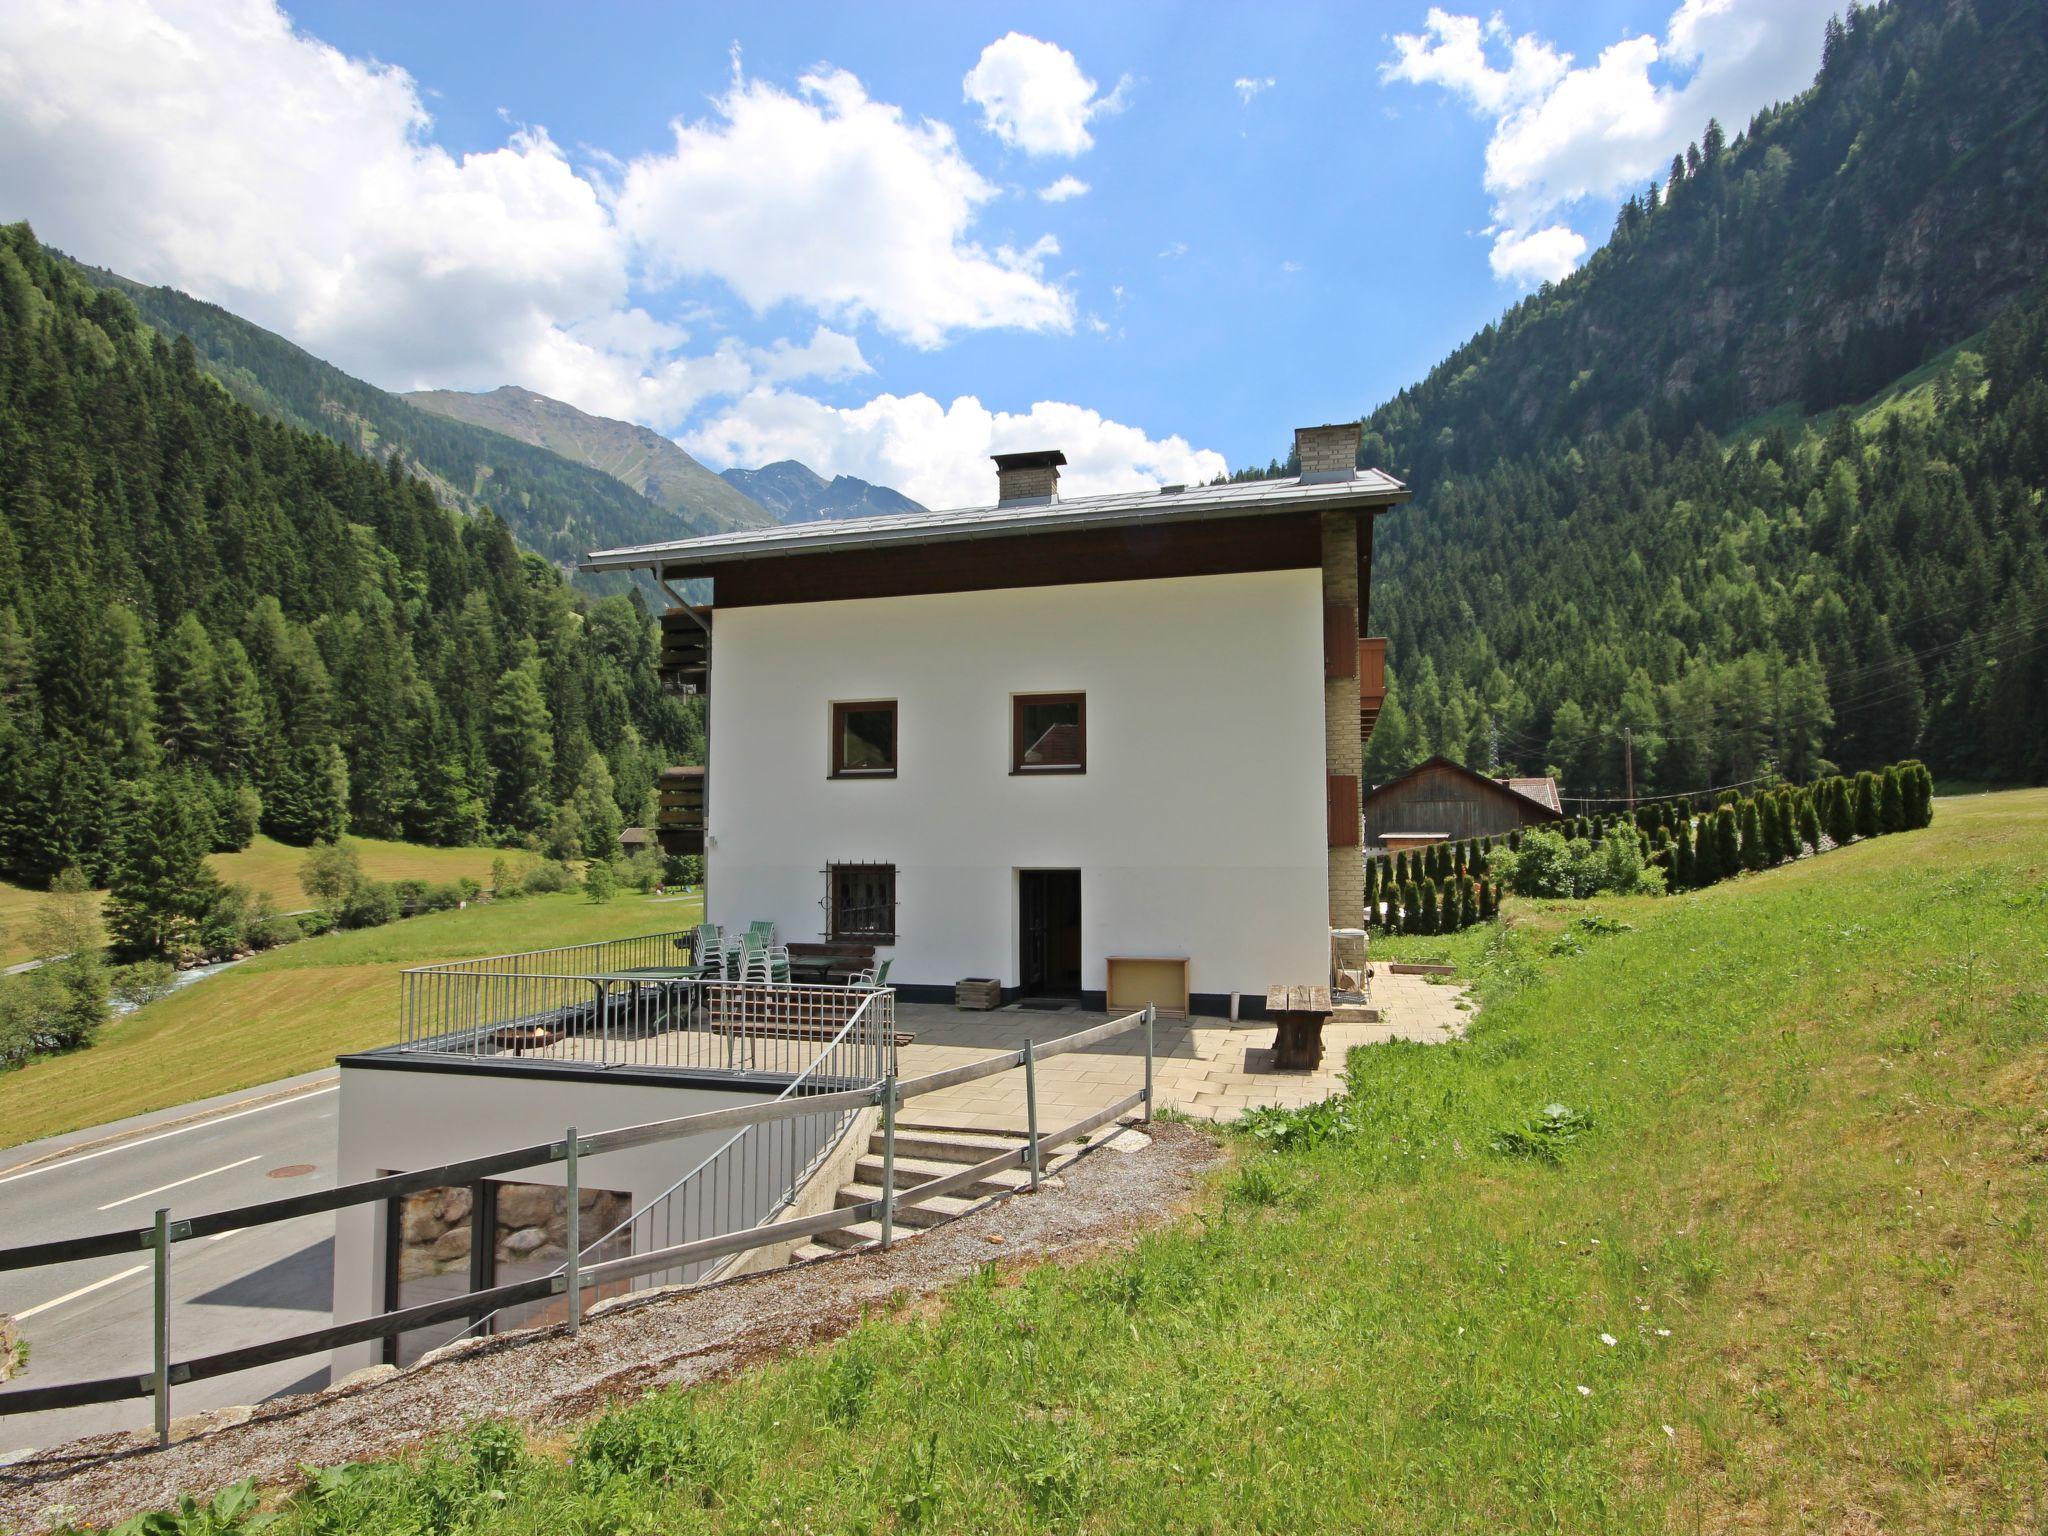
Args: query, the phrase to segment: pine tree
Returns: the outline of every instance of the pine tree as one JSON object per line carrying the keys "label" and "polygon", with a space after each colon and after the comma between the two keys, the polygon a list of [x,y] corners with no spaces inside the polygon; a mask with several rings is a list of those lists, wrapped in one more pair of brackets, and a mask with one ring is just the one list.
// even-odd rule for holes
{"label": "pine tree", "polygon": [[153,778],[125,786],[117,808],[111,845],[105,918],[117,949],[131,956],[171,956],[191,940],[218,896],[220,885],[207,864],[208,832],[199,806],[166,780]]}
{"label": "pine tree", "polygon": [[173,765],[188,763],[202,764],[214,761],[220,702],[218,696],[220,660],[211,638],[196,614],[187,612],[159,649],[157,665],[157,713],[161,741],[166,760]]}

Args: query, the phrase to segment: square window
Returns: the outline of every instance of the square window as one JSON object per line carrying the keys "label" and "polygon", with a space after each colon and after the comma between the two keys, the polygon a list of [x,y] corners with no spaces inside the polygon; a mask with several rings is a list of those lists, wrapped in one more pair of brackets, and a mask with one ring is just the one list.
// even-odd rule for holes
{"label": "square window", "polygon": [[896,935],[896,867],[891,864],[833,864],[827,870],[828,937],[893,943]]}
{"label": "square window", "polygon": [[897,705],[895,700],[832,704],[832,777],[893,777],[897,770]]}
{"label": "square window", "polygon": [[1014,695],[1012,773],[1080,773],[1086,770],[1086,714],[1084,693]]}

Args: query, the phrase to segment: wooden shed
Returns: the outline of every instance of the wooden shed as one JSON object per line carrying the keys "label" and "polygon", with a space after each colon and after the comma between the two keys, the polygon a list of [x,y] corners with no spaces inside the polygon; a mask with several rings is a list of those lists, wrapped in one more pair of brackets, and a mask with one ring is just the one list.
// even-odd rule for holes
{"label": "wooden shed", "polygon": [[[1438,756],[1369,791],[1362,808],[1368,849],[1384,849],[1391,838],[1397,847],[1421,839],[1455,840],[1507,833],[1525,826],[1562,820],[1553,780],[1499,781]],[[1548,794],[1534,789],[1541,784]]]}

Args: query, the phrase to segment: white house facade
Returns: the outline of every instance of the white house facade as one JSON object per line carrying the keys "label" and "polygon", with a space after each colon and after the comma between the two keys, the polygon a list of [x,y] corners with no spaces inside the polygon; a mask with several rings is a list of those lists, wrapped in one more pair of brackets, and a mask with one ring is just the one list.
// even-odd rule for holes
{"label": "white house facade", "polygon": [[[1074,996],[1099,1006],[1116,960],[1181,962],[1195,1012],[1255,1011],[1269,986],[1327,980],[1333,935],[1362,924],[1358,769],[1379,686],[1378,642],[1364,638],[1372,520],[1408,495],[1395,480],[1355,466],[1357,427],[1298,433],[1299,478],[1061,501],[1057,453],[998,456],[1000,500],[990,508],[749,530],[591,556],[592,569],[647,569],[679,600],[664,622],[668,681],[706,696],[708,764],[667,775],[659,835],[670,850],[704,855],[709,920],[730,927],[771,920],[785,941],[865,942],[890,963],[889,983],[911,998],[949,996],[962,978],[995,978],[1005,997]],[[709,579],[711,604],[683,604],[676,582]]]}

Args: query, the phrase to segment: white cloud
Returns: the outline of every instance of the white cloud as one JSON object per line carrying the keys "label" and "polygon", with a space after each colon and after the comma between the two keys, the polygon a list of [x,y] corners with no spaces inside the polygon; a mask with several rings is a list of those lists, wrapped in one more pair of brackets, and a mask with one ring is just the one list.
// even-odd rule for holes
{"label": "white cloud", "polygon": [[354,59],[299,33],[268,0],[167,0],[162,4],[0,5],[0,206],[33,219],[42,238],[145,281],[175,283],[283,331],[325,356],[387,384],[503,382],[569,327],[616,310],[628,293],[622,245],[598,194],[542,129],[518,130],[498,149],[456,157],[425,138],[429,122],[416,82],[401,69]]}
{"label": "white cloud", "polygon": [[[595,149],[580,169],[542,127],[513,127],[501,146],[457,156],[435,142],[424,90],[404,69],[350,56],[298,30],[272,0],[78,0],[69,5],[0,5],[0,207],[74,255],[217,302],[386,387],[486,388],[513,380],[597,412],[675,426],[705,400],[804,375],[841,379],[867,369],[848,328],[862,318],[924,346],[982,326],[1070,329],[1074,302],[1043,269],[1056,244],[985,248],[972,237],[973,220],[997,191],[966,162],[951,130],[871,100],[853,76],[821,68],[792,93],[736,79],[708,122],[676,124],[674,149],[623,165]],[[759,310],[788,301],[834,323],[810,337],[756,349],[730,341],[693,356],[685,327],[650,314],[635,295],[681,273],[713,277]]]}
{"label": "white cloud", "polygon": [[817,378],[834,381],[874,372],[854,337],[822,326],[816,329],[808,343],[800,347],[781,339],[766,349],[756,349],[751,355],[754,370],[759,377],[771,381],[785,381],[803,378]]}
{"label": "white cloud", "polygon": [[1248,106],[1256,97],[1277,84],[1276,78],[1271,76],[1260,77],[1240,76],[1234,82],[1234,89],[1240,98],[1241,104]]}
{"label": "white cloud", "polygon": [[880,395],[857,407],[833,407],[797,393],[761,389],[751,392],[682,440],[685,448],[713,465],[756,465],[794,457],[825,476],[845,473],[892,486],[932,508],[990,504],[994,500],[995,473],[987,458],[993,453],[1057,447],[1068,456],[1060,487],[1069,496],[1151,488],[1163,482],[1203,483],[1226,470],[1225,459],[1214,451],[1196,449],[1178,435],[1154,441],[1142,429],[1105,419],[1092,409],[1061,402],[1037,402],[1025,413],[992,412],[973,396],[959,396],[948,406],[925,394]]}
{"label": "white cloud", "polygon": [[1174,241],[1165,246],[1157,254],[1160,259],[1178,259],[1185,256],[1188,250],[1187,244],[1182,241]]}
{"label": "white cloud", "polygon": [[1556,224],[1524,234],[1508,231],[1499,233],[1489,254],[1490,265],[1495,277],[1528,285],[1560,280],[1574,270],[1587,247],[1586,240],[1566,225]]}
{"label": "white cloud", "polygon": [[1281,262],[1281,270],[1288,274],[1297,274],[1303,270],[1303,264],[1297,260],[1288,259]]}
{"label": "white cloud", "polygon": [[1667,21],[1663,41],[1650,34],[1620,37],[1587,66],[1533,33],[1515,34],[1497,13],[1486,20],[1430,8],[1420,32],[1394,36],[1394,57],[1381,67],[1383,80],[1435,85],[1460,98],[1492,125],[1483,178],[1500,232],[1492,257],[1495,273],[1523,280],[1553,275],[1566,242],[1554,216],[1589,199],[1613,197],[1660,176],[1670,157],[1715,116],[1732,138],[1756,110],[1800,93],[1817,70],[1823,25],[1839,0],[1682,0]]}
{"label": "white cloud", "polygon": [[725,283],[757,312],[791,301],[846,322],[867,319],[921,347],[937,346],[958,330],[997,327],[1066,331],[1074,322],[1072,298],[1042,272],[1044,260],[1059,249],[1049,236],[1024,249],[985,248],[968,237],[977,209],[998,193],[962,156],[952,130],[939,122],[908,122],[899,108],[872,100],[856,77],[837,69],[802,76],[796,95],[762,82],[735,80],[709,121],[673,124],[674,149],[634,160],[622,176],[616,206],[619,221],[656,277],[711,276]]}
{"label": "white cloud", "polygon": [[1087,194],[1091,189],[1089,184],[1072,175],[1064,175],[1039,190],[1038,197],[1043,201],[1053,203],[1064,202]]}
{"label": "white cloud", "polygon": [[987,46],[963,80],[964,99],[981,107],[983,126],[1006,144],[1032,155],[1077,156],[1092,147],[1091,119],[1121,111],[1130,80],[1126,75],[1108,96],[1097,95],[1097,83],[1082,72],[1073,54],[1057,45],[1013,31]]}

